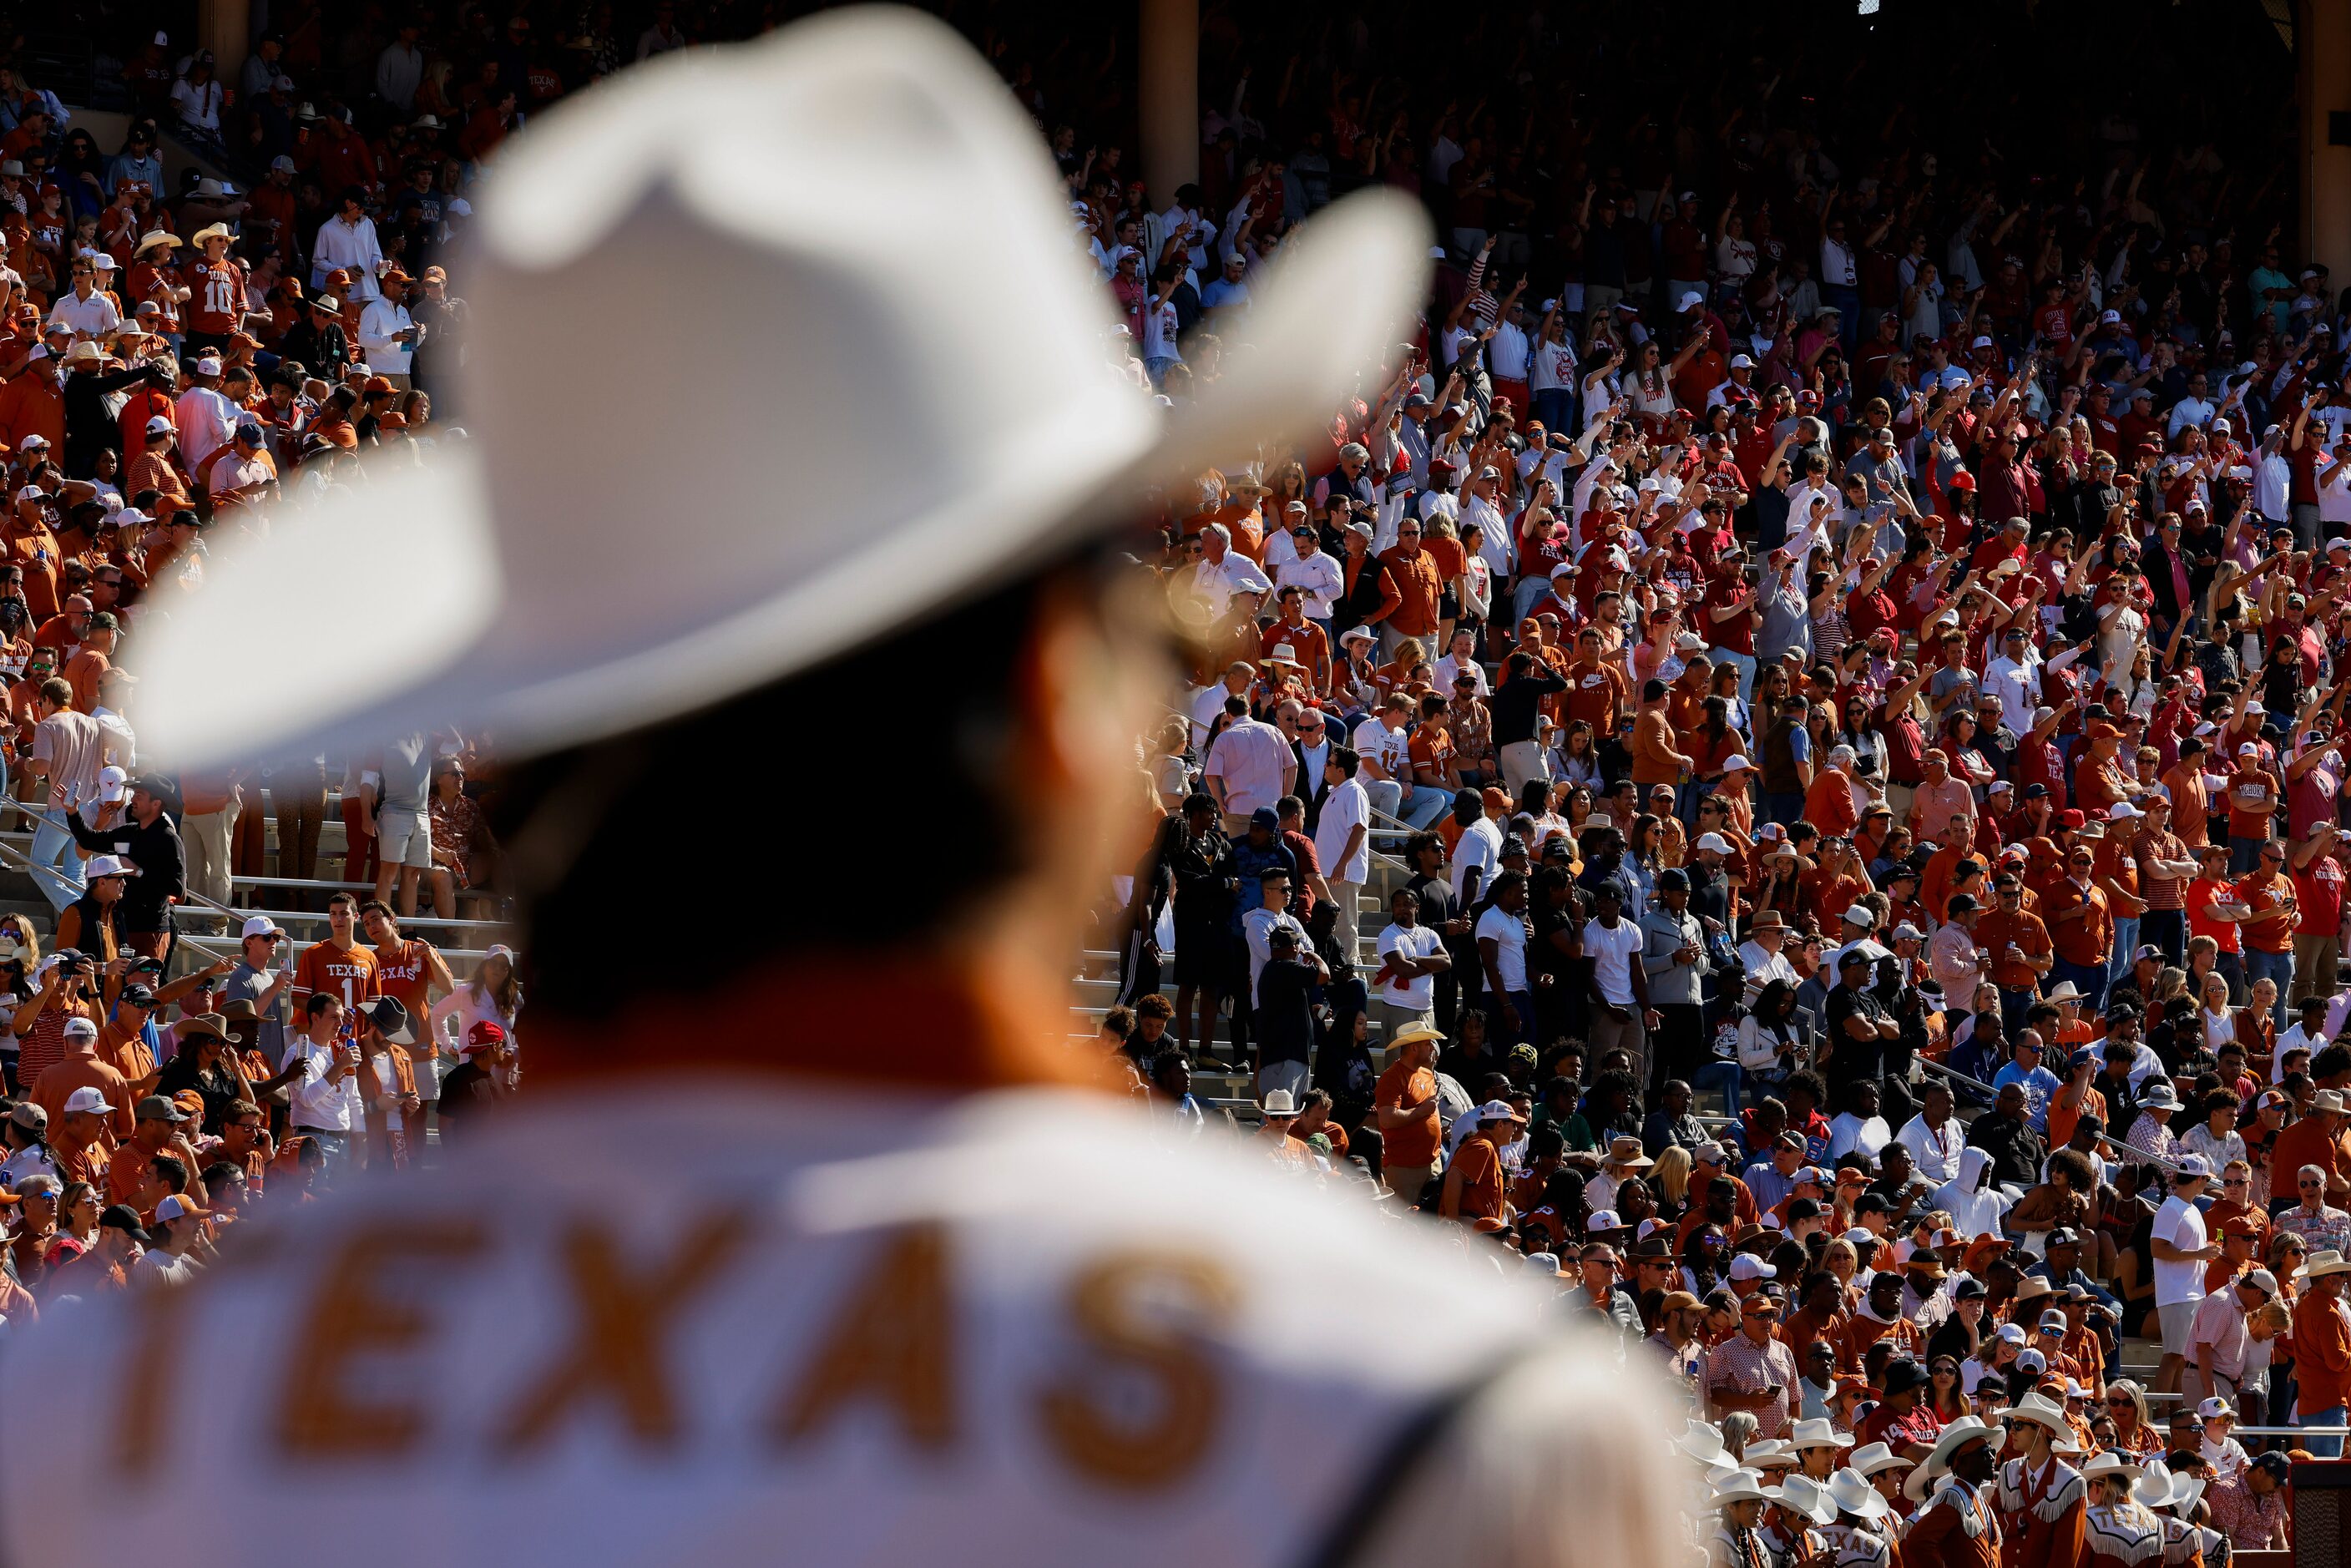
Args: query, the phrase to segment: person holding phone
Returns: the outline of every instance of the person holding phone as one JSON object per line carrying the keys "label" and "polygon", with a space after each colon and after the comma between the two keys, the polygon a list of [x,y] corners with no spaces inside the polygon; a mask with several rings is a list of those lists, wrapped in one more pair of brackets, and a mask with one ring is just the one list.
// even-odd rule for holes
{"label": "person holding phone", "polygon": [[301,1070],[290,1083],[289,1125],[295,1134],[311,1137],[323,1154],[329,1177],[351,1158],[353,1135],[364,1126],[365,1105],[358,1075],[361,1061],[360,1047],[344,1035],[347,1014],[340,998],[327,991],[314,991],[306,1003],[303,1025],[282,1065]]}

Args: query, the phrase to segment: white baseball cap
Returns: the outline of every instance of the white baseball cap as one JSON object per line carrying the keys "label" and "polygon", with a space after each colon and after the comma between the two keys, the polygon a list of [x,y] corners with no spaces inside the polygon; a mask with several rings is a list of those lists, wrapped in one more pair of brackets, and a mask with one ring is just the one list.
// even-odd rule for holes
{"label": "white baseball cap", "polygon": [[241,931],[241,939],[266,936],[284,936],[285,932],[269,917],[263,915],[256,915],[248,917],[244,923]]}
{"label": "white baseball cap", "polygon": [[1741,1281],[1776,1279],[1778,1272],[1777,1269],[1749,1254],[1742,1254],[1733,1259],[1729,1267],[1729,1278],[1733,1281]]}
{"label": "white baseball cap", "polygon": [[1695,844],[1696,849],[1728,854],[1733,852],[1733,848],[1720,833],[1708,832],[1699,836]]}
{"label": "white baseball cap", "polygon": [[1703,303],[1703,296],[1701,292],[1690,289],[1680,296],[1677,305],[1677,312],[1685,312],[1696,308]]}

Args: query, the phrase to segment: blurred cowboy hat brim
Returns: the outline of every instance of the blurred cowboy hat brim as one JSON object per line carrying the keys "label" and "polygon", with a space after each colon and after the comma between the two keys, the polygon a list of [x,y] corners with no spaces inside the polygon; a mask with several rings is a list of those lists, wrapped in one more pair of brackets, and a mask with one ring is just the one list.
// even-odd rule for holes
{"label": "blurred cowboy hat brim", "polygon": [[[140,636],[142,749],[178,768],[367,745],[422,728],[489,732],[509,757],[583,742],[715,703],[817,664],[1018,578],[1129,517],[1151,486],[1314,435],[1404,338],[1426,287],[1427,220],[1408,199],[1364,192],[1317,214],[1254,279],[1243,341],[1196,401],[1164,409],[1105,363],[1113,315],[1069,236],[1068,206],[1042,143],[988,65],[942,24],[894,9],[828,13],[739,48],[663,57],[552,110],[501,153],[477,220],[473,337],[459,398],[479,439],[415,467],[380,466],[308,511],[281,506],[262,534],[215,549],[203,588]],[[380,641],[327,681],[256,695],[249,682],[256,652],[347,645],[354,627],[381,628]],[[751,322],[667,281],[689,273],[736,277],[768,302]],[[570,328],[632,299],[628,396],[614,395],[615,339]],[[943,286],[924,238],[940,230],[965,235],[953,286]],[[778,145],[821,149],[805,160],[774,159]]]}

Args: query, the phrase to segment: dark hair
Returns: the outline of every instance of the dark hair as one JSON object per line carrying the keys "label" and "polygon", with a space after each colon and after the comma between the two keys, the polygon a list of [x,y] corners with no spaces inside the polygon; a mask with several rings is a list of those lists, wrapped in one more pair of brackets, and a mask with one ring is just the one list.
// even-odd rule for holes
{"label": "dark hair", "polygon": [[320,990],[312,993],[306,1004],[306,1018],[315,1019],[332,1006],[340,1005],[340,998],[329,991]]}
{"label": "dark hair", "polygon": [[[1080,604],[1103,606],[1106,585],[1066,560],[938,614],[911,630],[842,649],[831,662],[640,729],[552,753],[520,766],[503,784],[495,825],[516,866],[529,928],[529,988],[534,1010],[582,1020],[608,1019],[619,1006],[693,992],[713,974],[740,973],[777,957],[837,951],[848,932],[888,930],[902,946],[936,939],[1032,860],[1033,846],[1047,830],[1017,792],[1015,694],[1029,632],[1050,591],[1080,576]],[[781,901],[757,921],[716,922],[698,935],[693,966],[611,966],[600,953],[611,908],[672,904],[681,890],[674,870],[646,852],[646,823],[667,820],[677,767],[737,755],[741,735],[782,733],[813,705],[825,704],[845,674],[876,689],[929,689],[948,659],[958,675],[943,704],[925,769],[944,798],[958,801],[957,852],[927,871],[923,897],[909,901],[902,878],[872,875],[872,842],[858,834],[780,835],[747,847],[751,881],[781,878],[830,890],[822,901]],[[778,820],[826,821],[840,810],[836,787],[811,775],[779,782]]]}

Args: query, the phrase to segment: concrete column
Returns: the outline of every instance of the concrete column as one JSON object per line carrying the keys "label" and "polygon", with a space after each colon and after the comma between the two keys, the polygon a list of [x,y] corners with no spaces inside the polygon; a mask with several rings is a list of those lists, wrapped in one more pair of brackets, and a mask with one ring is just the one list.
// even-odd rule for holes
{"label": "concrete column", "polygon": [[1200,154],[1198,86],[1199,21],[1198,0],[1140,0],[1138,105],[1143,169],[1153,207],[1164,210],[1179,185],[1197,182]]}
{"label": "concrete column", "polygon": [[2336,294],[2351,285],[2351,145],[2329,145],[2331,116],[2342,116],[2346,133],[2351,135],[2351,0],[2300,0],[2296,41],[2299,70],[2298,95],[2301,113],[2300,204],[2303,223],[2302,249],[2313,263],[2327,267],[2329,288]]}
{"label": "concrete column", "polygon": [[[234,89],[240,85],[242,68],[251,47],[251,0],[199,0],[197,34],[200,47],[211,49],[215,58],[215,78],[226,88]],[[225,127],[229,117],[224,116]]]}

